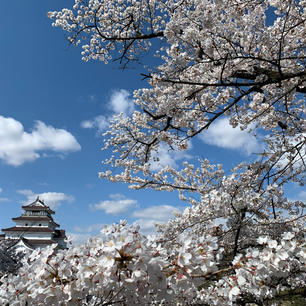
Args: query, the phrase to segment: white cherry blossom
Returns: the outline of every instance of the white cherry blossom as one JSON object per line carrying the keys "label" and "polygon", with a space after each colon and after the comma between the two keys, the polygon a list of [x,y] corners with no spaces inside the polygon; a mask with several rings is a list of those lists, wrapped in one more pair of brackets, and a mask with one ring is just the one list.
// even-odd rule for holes
{"label": "white cherry blossom", "polygon": [[[52,247],[34,252],[24,260],[18,274],[5,274],[0,281],[0,305],[66,305],[244,305],[251,303],[258,305],[270,305],[293,294],[302,296],[305,289],[306,268],[305,241],[305,202],[288,200],[285,190],[293,184],[305,185],[305,159],[306,27],[306,1],[280,0],[167,0],[163,1],[149,0],[75,0],[74,7],[47,14],[53,21],[53,25],[68,32],[70,42],[80,46],[83,60],[118,61],[124,68],[146,53],[159,57],[158,65],[150,67],[143,76],[148,82],[147,87],[134,91],[134,112],[129,116],[122,114],[116,115],[105,133],[103,150],[108,152],[100,177],[115,182],[124,182],[134,189],[151,188],[158,191],[177,191],[179,199],[191,205],[166,224],[158,226],[159,234],[155,237],[147,238],[141,235],[137,226],[128,226],[125,221],[106,228],[100,236],[90,240],[85,245],[58,252]],[[234,128],[238,128],[253,135],[261,142],[255,159],[238,164],[226,172],[220,164],[213,165],[206,159],[196,159],[161,167],[154,167],[161,149],[168,152],[188,150],[199,135],[204,136],[205,131],[214,127],[214,123],[223,117]]]}

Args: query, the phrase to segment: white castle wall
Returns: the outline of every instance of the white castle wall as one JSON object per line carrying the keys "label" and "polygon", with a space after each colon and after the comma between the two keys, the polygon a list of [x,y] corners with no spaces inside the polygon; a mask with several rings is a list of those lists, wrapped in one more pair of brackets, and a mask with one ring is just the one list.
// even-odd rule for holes
{"label": "white castle wall", "polygon": [[11,232],[6,234],[6,237],[10,239],[17,239],[21,237],[29,239],[51,239],[52,237],[52,233],[48,232],[38,232],[34,233],[28,232]]}

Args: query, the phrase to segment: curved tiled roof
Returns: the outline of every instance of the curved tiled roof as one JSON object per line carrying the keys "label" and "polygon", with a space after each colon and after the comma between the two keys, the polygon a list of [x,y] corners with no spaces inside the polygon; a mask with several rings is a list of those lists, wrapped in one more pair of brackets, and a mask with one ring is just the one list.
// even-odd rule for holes
{"label": "curved tiled roof", "polygon": [[40,244],[38,245],[49,244],[56,244],[57,242],[53,240],[39,239],[31,239],[23,238],[24,241],[31,246],[31,245],[35,245]]}
{"label": "curved tiled roof", "polygon": [[13,227],[2,229],[3,232],[7,231],[24,232],[51,232],[55,231],[47,227],[17,227],[15,226]]}
{"label": "curved tiled roof", "polygon": [[37,197],[37,198],[34,202],[27,205],[22,206],[23,209],[26,210],[33,210],[37,211],[42,210],[47,211],[51,214],[52,214],[56,213],[52,210],[51,210],[49,206],[45,205],[43,201],[38,198],[40,197]]}
{"label": "curved tiled roof", "polygon": [[48,221],[52,223],[53,225],[58,226],[60,225],[55,222],[54,222],[52,218],[45,216],[22,216],[20,217],[12,218],[13,221],[24,221],[22,220],[27,221]]}
{"label": "curved tiled roof", "polygon": [[54,238],[58,239],[62,239],[67,238],[66,235],[65,230],[55,230],[54,233]]}

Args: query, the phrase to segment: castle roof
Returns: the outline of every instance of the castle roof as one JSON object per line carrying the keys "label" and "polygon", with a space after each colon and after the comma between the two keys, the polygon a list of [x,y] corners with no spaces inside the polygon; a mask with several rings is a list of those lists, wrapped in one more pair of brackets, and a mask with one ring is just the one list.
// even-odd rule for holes
{"label": "castle roof", "polygon": [[9,231],[22,232],[53,232],[54,230],[50,229],[52,228],[44,227],[32,227],[28,226],[24,227],[19,226],[15,226],[13,227],[2,229],[3,232]]}
{"label": "castle roof", "polygon": [[54,232],[54,236],[52,236],[56,239],[63,239],[67,238],[66,235],[65,230],[55,230]]}
{"label": "castle roof", "polygon": [[43,201],[38,198],[40,197],[37,197],[37,198],[34,202],[27,205],[23,205],[22,208],[25,210],[46,211],[50,213],[50,214],[54,214],[55,212],[52,210],[51,210],[49,206],[45,205]]}
{"label": "castle roof", "polygon": [[37,216],[33,215],[35,216],[22,216],[14,218],[11,219],[14,221],[47,221],[51,223],[55,226],[59,226],[60,225],[53,221],[53,219],[47,216]]}
{"label": "castle roof", "polygon": [[41,245],[41,244],[48,245],[57,243],[56,241],[52,240],[35,239],[32,239],[22,238],[24,242],[26,242],[29,246],[38,245],[38,244]]}
{"label": "castle roof", "polygon": [[29,239],[22,237],[18,240],[14,239],[10,241],[12,242],[8,249],[12,249],[20,247],[24,247],[27,249],[34,250],[37,246],[46,245],[57,244],[57,241],[44,239]]}

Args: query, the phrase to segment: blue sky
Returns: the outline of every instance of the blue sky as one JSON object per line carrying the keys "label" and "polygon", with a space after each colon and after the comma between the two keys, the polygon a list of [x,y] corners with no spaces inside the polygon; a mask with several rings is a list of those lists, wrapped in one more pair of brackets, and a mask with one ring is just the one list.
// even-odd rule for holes
{"label": "blue sky", "polygon": [[[98,178],[98,172],[103,170],[101,161],[107,153],[101,152],[102,142],[101,132],[112,115],[121,111],[129,114],[133,108],[131,93],[135,89],[146,86],[139,73],[147,71],[140,65],[135,65],[124,71],[119,69],[117,64],[104,65],[98,62],[82,62],[79,48],[71,47],[65,39],[66,33],[51,26],[51,22],[46,15],[48,11],[72,6],[73,1],[67,0],[0,1],[1,34],[0,63],[0,229],[14,225],[10,218],[19,216],[21,212],[21,204],[31,202],[38,194],[56,211],[55,220],[75,239],[79,241],[97,233],[103,224],[110,224],[126,217],[129,222],[140,222],[145,233],[151,232],[154,221],[166,221],[175,209],[182,210],[187,204],[179,201],[175,193],[156,192],[148,190],[138,191],[129,190],[126,185],[107,182]],[[240,160],[252,158],[252,152],[256,152],[260,144],[248,135],[230,129],[225,121],[219,121],[214,130],[192,142],[192,151],[187,152],[189,156],[207,157],[211,162],[224,163],[228,169]],[[169,155],[166,150],[160,154],[161,163],[177,165],[187,156],[177,155]]]}

